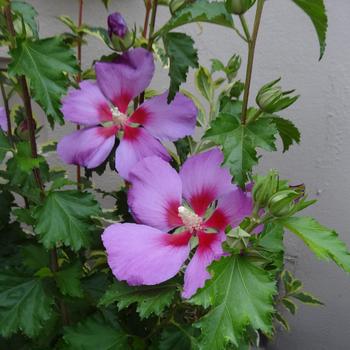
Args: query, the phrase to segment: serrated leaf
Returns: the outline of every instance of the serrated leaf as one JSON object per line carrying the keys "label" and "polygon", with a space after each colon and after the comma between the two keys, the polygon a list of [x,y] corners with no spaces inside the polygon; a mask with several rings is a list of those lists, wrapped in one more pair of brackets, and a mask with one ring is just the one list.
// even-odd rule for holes
{"label": "serrated leaf", "polygon": [[34,7],[30,4],[22,1],[11,1],[11,7],[14,12],[20,15],[23,19],[24,23],[26,23],[29,27],[36,38],[38,37],[38,29],[37,16],[38,14]]}
{"label": "serrated leaf", "polygon": [[326,37],[328,24],[328,20],[324,0],[291,0],[298,6],[308,15],[312,22],[314,26],[317,33],[318,38],[320,47],[320,55],[319,60],[323,57],[326,45]]}
{"label": "serrated leaf", "polygon": [[204,67],[200,66],[198,70],[195,73],[195,84],[197,89],[206,100],[210,102],[212,98],[213,92],[213,82],[209,71]]}
{"label": "serrated leaf", "polygon": [[206,308],[212,306],[209,312],[195,324],[202,330],[202,336],[200,342],[201,349],[220,350],[224,349],[226,344],[230,342],[238,346],[242,336],[248,327],[270,334],[272,331],[273,297],[276,293],[276,286],[268,272],[255,265],[253,261],[247,256],[236,256],[232,257],[225,257],[220,260],[213,263],[209,268],[212,278],[206,282],[205,287],[198,292],[191,300],[195,305],[201,305]]}
{"label": "serrated leaf", "polygon": [[321,301],[309,293],[305,292],[300,292],[292,295],[292,297],[300,301],[305,304],[318,305],[324,305]]}
{"label": "serrated leaf", "polygon": [[62,124],[63,120],[59,110],[61,97],[63,96],[69,83],[68,77],[66,73],[76,73],[78,69],[77,63],[73,53],[66,45],[60,37],[54,37],[50,38],[37,40],[26,40],[18,39],[16,48],[9,51],[13,61],[8,66],[10,75],[25,75],[29,81],[31,90],[34,98],[50,117]]}
{"label": "serrated leaf", "polygon": [[64,340],[68,345],[68,349],[75,350],[124,350],[128,349],[127,336],[125,332],[119,327],[114,327],[101,316],[97,315],[98,316],[91,317],[83,321],[76,325],[70,327],[66,327],[63,336]]}
{"label": "serrated leaf", "polygon": [[50,317],[52,310],[53,298],[45,293],[42,280],[35,278],[24,277],[15,275],[7,271],[0,273],[0,332],[2,336],[7,337],[14,333],[21,331],[29,337],[33,337],[37,335],[44,324]]}
{"label": "serrated leaf", "polygon": [[77,297],[79,298],[83,296],[83,291],[80,279],[81,279],[82,271],[81,265],[78,262],[70,266],[61,268],[55,275],[55,279],[58,287],[63,295],[67,295],[73,297]]}
{"label": "serrated leaf", "polygon": [[7,136],[0,128],[0,164],[4,159],[7,153],[8,152],[12,149]]}
{"label": "serrated leaf", "polygon": [[28,173],[34,169],[39,167],[41,162],[45,161],[42,157],[32,158],[32,154],[30,146],[28,142],[21,142],[17,144],[17,152],[14,157],[16,164],[22,172],[27,173]]}
{"label": "serrated leaf", "polygon": [[233,27],[233,22],[232,17],[227,11],[223,2],[214,1],[210,2],[207,0],[198,0],[194,2],[177,11],[171,18],[158,32],[164,33],[183,25],[195,22],[204,22],[216,24],[231,28]]}
{"label": "serrated leaf", "polygon": [[297,307],[291,300],[287,298],[283,298],[282,301],[282,303],[285,307],[291,314],[295,315],[297,308]]}
{"label": "serrated leaf", "polygon": [[332,260],[340,267],[350,273],[350,253],[347,248],[345,243],[339,239],[338,234],[333,230],[327,228],[318,223],[314,218],[308,217],[291,217],[281,220],[281,223],[290,231],[295,234],[304,241],[304,242],[320,259],[327,260]]}
{"label": "serrated leaf", "polygon": [[191,326],[183,325],[185,326],[175,326],[167,328],[162,332],[161,337],[158,348],[158,350],[190,350],[192,349],[191,345],[194,340],[193,336],[194,330]]}
{"label": "serrated leaf", "polygon": [[203,138],[211,140],[218,145],[222,145],[225,158],[224,164],[229,168],[237,183],[242,187],[248,178],[248,174],[252,171],[253,166],[257,165],[258,157],[256,149],[259,147],[269,151],[275,150],[275,135],[277,131],[273,123],[269,120],[261,118],[255,121],[245,125],[241,124],[239,116],[225,113],[220,113],[216,119],[212,122],[211,127],[205,134]]}
{"label": "serrated leaf", "polygon": [[275,224],[266,224],[264,230],[258,237],[258,245],[271,252],[275,252],[275,253],[279,252],[284,251],[283,238],[284,233],[283,228],[281,225]]}
{"label": "serrated leaf", "polygon": [[116,302],[119,310],[126,308],[133,303],[137,303],[137,311],[141,318],[148,318],[151,314],[160,315],[166,307],[170,305],[174,297],[176,290],[176,284],[167,283],[151,286],[146,286],[136,287],[130,286],[123,282],[115,281],[115,283],[109,288],[101,299],[100,304],[106,306]]}
{"label": "serrated leaf", "polygon": [[300,143],[300,136],[301,138],[300,132],[294,124],[289,120],[280,117],[274,116],[271,118],[274,123],[275,124],[283,144],[283,152],[286,152],[294,142],[298,144]]}
{"label": "serrated leaf", "polygon": [[22,246],[21,252],[23,259],[23,264],[35,271],[36,271],[44,267],[50,266],[49,265],[50,260],[48,251],[46,250],[41,246],[37,246],[33,244],[31,244],[23,247]]}
{"label": "serrated leaf", "polygon": [[192,38],[186,34],[182,33],[167,33],[163,38],[166,53],[169,58],[169,69],[170,85],[168,98],[168,102],[172,101],[178,91],[181,84],[186,81],[188,72],[190,67],[194,68],[198,68],[198,58],[197,51],[194,47],[194,42]]}
{"label": "serrated leaf", "polygon": [[89,193],[70,190],[72,191],[62,191],[52,192],[46,197],[42,206],[38,207],[34,214],[37,221],[35,230],[40,236],[41,241],[47,249],[49,249],[56,246],[57,242],[60,242],[76,251],[83,247],[89,246],[91,233],[94,228],[91,224],[91,216],[98,216],[100,213],[100,208],[94,197]]}

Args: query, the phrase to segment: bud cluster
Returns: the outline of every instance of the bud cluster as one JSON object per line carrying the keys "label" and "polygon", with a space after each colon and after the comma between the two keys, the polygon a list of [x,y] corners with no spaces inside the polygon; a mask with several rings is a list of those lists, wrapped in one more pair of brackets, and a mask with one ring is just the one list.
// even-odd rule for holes
{"label": "bud cluster", "polygon": [[226,8],[228,12],[237,15],[241,15],[248,11],[254,4],[255,2],[255,0],[226,0],[225,3]]}

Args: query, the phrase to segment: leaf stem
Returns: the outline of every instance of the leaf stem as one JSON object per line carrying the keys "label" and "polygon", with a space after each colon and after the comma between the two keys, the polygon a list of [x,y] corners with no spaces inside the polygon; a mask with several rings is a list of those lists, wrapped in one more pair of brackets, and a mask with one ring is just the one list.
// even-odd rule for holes
{"label": "leaf stem", "polygon": [[[17,77],[20,86],[21,92],[21,96],[23,101],[28,127],[30,140],[31,152],[33,158],[38,158],[37,146],[36,142],[35,131],[35,121],[34,121],[31,103],[31,100],[27,83],[25,76],[22,75]],[[4,15],[6,19],[7,27],[9,33],[10,45],[13,49],[16,44],[15,38],[16,36],[11,9],[11,0],[9,0],[4,8]],[[45,197],[45,191],[44,186],[39,168],[33,168],[33,174],[38,187],[40,189],[41,199],[43,200]],[[57,250],[58,249],[54,248],[50,251],[51,263],[51,269],[53,272],[57,272],[59,267],[58,263]],[[62,300],[59,300],[60,307],[63,323],[65,325],[69,324],[68,314],[66,306]]]}
{"label": "leaf stem", "polygon": [[[76,82],[80,84],[81,78],[82,57],[82,36],[80,33],[79,38],[77,45],[77,55],[79,70],[76,78]],[[79,29],[82,25],[83,15],[83,10],[84,0],[79,0],[79,6],[78,21],[78,25]],[[77,189],[81,191],[81,169],[80,165],[76,165],[76,175]],[[80,130],[80,126],[78,123],[75,129]]]}
{"label": "leaf stem", "polygon": [[258,0],[257,5],[252,36],[248,44],[248,59],[246,72],[245,85],[243,100],[241,123],[244,125],[246,124],[249,95],[252,76],[253,65],[254,59],[255,49],[257,38],[259,28],[264,4],[265,0]]}
{"label": "leaf stem", "polygon": [[239,15],[240,20],[242,25],[242,27],[244,31],[246,39],[246,40],[249,44],[251,40],[251,34],[250,36],[249,28],[247,24],[246,20],[243,14]]}
{"label": "leaf stem", "polygon": [[13,146],[13,140],[12,127],[10,115],[9,100],[6,93],[3,82],[1,80],[0,83],[0,87],[3,101],[6,115],[7,121],[7,128],[8,126],[7,134],[11,145]]}

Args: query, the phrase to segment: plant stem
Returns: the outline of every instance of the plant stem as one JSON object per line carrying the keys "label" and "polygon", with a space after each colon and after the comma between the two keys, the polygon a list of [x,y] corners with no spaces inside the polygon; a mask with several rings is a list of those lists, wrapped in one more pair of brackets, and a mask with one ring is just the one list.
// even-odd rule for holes
{"label": "plant stem", "polygon": [[258,0],[257,5],[252,36],[248,44],[248,59],[246,73],[245,84],[245,88],[244,92],[243,101],[242,113],[241,122],[243,125],[246,124],[248,104],[250,88],[252,75],[253,66],[255,50],[256,42],[259,28],[264,4],[265,0]]}
{"label": "plant stem", "polygon": [[[152,47],[154,39],[153,35],[154,33],[155,24],[157,11],[158,1],[159,0],[154,0],[152,1],[151,14],[151,18],[149,27],[149,31],[148,42],[147,47],[148,51],[152,51]],[[144,101],[145,93],[144,91],[140,94],[139,102],[141,105]],[[147,5],[146,7],[146,18],[150,15],[148,14],[147,13]],[[148,19],[147,22],[148,24]],[[146,20],[145,23],[146,25]]]}
{"label": "plant stem", "polygon": [[148,29],[149,19],[151,8],[151,0],[146,0],[145,6],[146,10],[145,14],[144,25],[142,34],[144,38],[147,38],[147,33]]}
{"label": "plant stem", "polygon": [[[28,127],[30,140],[31,152],[33,158],[38,158],[37,147],[35,133],[35,121],[34,121],[31,103],[31,100],[27,83],[25,76],[23,75],[17,77],[20,86],[21,92],[21,96],[23,101]],[[7,27],[10,37],[11,47],[14,48],[16,44],[15,38],[16,36],[11,9],[11,1],[9,0],[4,9],[4,14],[6,19]],[[40,191],[41,199],[44,200],[45,196],[45,191],[44,186],[39,168],[34,168],[33,173],[35,180]],[[53,272],[57,272],[59,267],[58,262],[57,251],[55,247],[50,251],[51,263],[51,269]],[[63,324],[66,325],[69,323],[68,315],[66,306],[62,300],[59,301]]]}
{"label": "plant stem", "polygon": [[[81,78],[82,57],[82,38],[80,34],[79,39],[77,46],[77,55],[79,70],[76,78],[76,82],[80,84]],[[78,23],[78,27],[80,28],[82,24],[83,16],[83,8],[84,0],[79,0],[79,6]],[[76,173],[77,189],[81,191],[81,168],[78,164],[76,168]],[[80,126],[78,123],[76,129],[80,131]]]}
{"label": "plant stem", "polygon": [[0,80],[0,84],[1,92],[2,96],[5,110],[7,121],[8,131],[7,129],[7,134],[11,145],[13,146],[13,142],[12,127],[11,123],[10,114],[9,101],[7,96],[6,93],[3,82],[1,81]]}
{"label": "plant stem", "polygon": [[242,26],[242,27],[244,31],[246,39],[248,43],[251,41],[251,38],[249,30],[247,23],[243,14],[242,14],[240,15],[239,16],[241,22]]}

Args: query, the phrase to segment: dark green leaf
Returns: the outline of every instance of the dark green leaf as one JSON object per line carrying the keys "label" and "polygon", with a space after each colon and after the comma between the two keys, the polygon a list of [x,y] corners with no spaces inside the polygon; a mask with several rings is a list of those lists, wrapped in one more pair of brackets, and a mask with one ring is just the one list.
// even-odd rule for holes
{"label": "dark green leaf", "polygon": [[35,271],[36,271],[44,267],[48,267],[50,262],[49,255],[48,251],[46,250],[41,246],[31,244],[23,247],[21,251],[23,258],[23,264],[27,266],[31,269]]}
{"label": "dark green leaf", "polygon": [[0,204],[1,202],[0,209],[0,229],[1,229],[8,224],[10,220],[11,206],[15,205],[14,204],[13,202],[14,198],[13,196],[10,192],[4,191],[0,193]]}
{"label": "dark green leaf", "polygon": [[28,25],[32,32],[34,36],[34,37],[38,37],[38,29],[37,16],[38,14],[34,7],[30,4],[25,2],[19,1],[11,1],[11,7],[14,12],[18,14],[22,17],[24,22]]}
{"label": "dark green leaf", "polygon": [[167,328],[162,332],[161,337],[159,344],[158,350],[190,350],[192,349],[191,345],[194,340],[193,336],[194,330],[192,327],[185,325],[180,325]]}
{"label": "dark green leaf", "polygon": [[300,143],[300,133],[299,131],[293,123],[289,120],[280,117],[274,116],[271,118],[277,129],[282,141],[283,145],[283,152],[286,152],[294,142],[298,144]]}
{"label": "dark green leaf", "polygon": [[218,2],[216,1],[210,2],[207,0],[198,0],[188,5],[176,12],[166,24],[161,28],[159,32],[164,33],[176,28],[185,24],[196,22],[204,22],[216,24],[231,28],[233,27],[233,22],[232,17],[226,10],[224,2]]}
{"label": "dark green leaf", "polygon": [[32,155],[31,148],[28,142],[21,142],[17,144],[17,152],[14,157],[15,160],[17,165],[21,171],[25,173],[29,173],[31,171],[35,168],[38,168],[40,164],[44,159],[41,157],[36,158],[32,158]]}
{"label": "dark green leaf", "polygon": [[269,224],[265,226],[264,230],[258,237],[258,245],[271,252],[279,252],[284,251],[283,238],[284,231],[282,226],[277,224]]}
{"label": "dark green leaf", "polygon": [[91,27],[93,26],[84,25],[81,30],[81,32],[97,38],[101,40],[108,46],[112,45],[111,44],[111,41],[109,37],[108,32],[105,28],[99,27]]}
{"label": "dark green leaf", "polygon": [[340,240],[337,233],[333,230],[327,228],[318,223],[316,220],[310,217],[290,217],[280,221],[285,227],[285,228],[292,232],[301,238],[310,249],[320,258],[326,260],[332,259],[336,264],[346,271],[350,273],[350,254],[344,242]]}
{"label": "dark green leaf", "polygon": [[65,330],[63,338],[68,345],[68,349],[75,350],[124,350],[128,349],[127,336],[120,327],[114,327],[101,316],[97,316],[91,317],[74,326],[68,327]]}
{"label": "dark green leaf", "polygon": [[7,337],[14,333],[21,331],[30,337],[36,336],[44,324],[50,317],[52,311],[51,306],[53,303],[53,298],[45,293],[43,283],[40,279],[24,277],[15,275],[9,272],[0,272],[0,331],[3,336]]}
{"label": "dark green leaf", "polygon": [[206,282],[205,286],[190,300],[197,305],[201,305],[206,308],[212,306],[208,314],[201,319],[196,325],[202,329],[201,349],[222,350],[228,342],[238,345],[241,338],[249,326],[264,333],[271,334],[272,330],[272,315],[274,311],[273,302],[273,297],[276,292],[276,287],[275,282],[271,280],[269,273],[258,267],[251,261],[249,257],[241,256],[225,257],[218,261],[213,263],[209,268],[212,278]]}
{"label": "dark green leaf", "polygon": [[328,20],[324,0],[291,0],[298,6],[308,15],[312,22],[316,30],[320,46],[320,60],[324,53],[326,45],[326,37],[328,24]]}
{"label": "dark green leaf", "polygon": [[95,229],[91,224],[91,216],[98,216],[100,213],[99,205],[91,194],[86,192],[85,193],[71,190],[73,191],[59,191],[49,193],[41,207],[38,207],[34,215],[37,221],[36,231],[40,236],[40,238],[46,248],[50,249],[60,242],[76,251],[89,245],[91,232]]}
{"label": "dark green leaf", "polygon": [[137,303],[137,311],[141,318],[148,318],[151,314],[160,315],[166,307],[170,305],[174,297],[176,290],[176,285],[174,284],[168,283],[151,286],[132,287],[123,282],[116,281],[107,291],[101,299],[100,304],[106,306],[110,305],[112,303],[117,302],[119,310],[126,308],[133,303]]}
{"label": "dark green leaf", "polygon": [[60,290],[63,295],[68,295],[72,297],[83,297],[83,292],[82,287],[80,279],[82,274],[82,269],[80,263],[76,263],[68,267],[64,267],[57,272],[55,276],[56,282]]}
{"label": "dark green leaf", "polygon": [[302,302],[302,303],[316,305],[324,305],[321,301],[309,293],[305,292],[300,292],[292,295],[293,297],[294,298]]}
{"label": "dark green leaf", "polygon": [[8,139],[7,135],[0,129],[0,164],[4,159],[6,155],[7,152],[11,150],[11,146]]}
{"label": "dark green leaf", "polygon": [[61,97],[66,91],[69,81],[68,77],[66,73],[75,73],[79,70],[73,53],[64,43],[60,37],[53,37],[45,39],[33,41],[34,40],[17,40],[17,47],[9,52],[12,57],[12,61],[9,65],[9,73],[12,75],[25,75],[29,80],[34,99],[38,102],[47,114],[62,124],[63,120],[59,111]]}
{"label": "dark green leaf", "polygon": [[166,53],[169,58],[170,64],[169,69],[170,85],[168,99],[169,103],[173,99],[178,91],[181,84],[186,81],[188,72],[190,67],[194,68],[198,68],[198,57],[197,52],[193,45],[194,45],[193,39],[189,36],[183,33],[168,33],[163,37]]}
{"label": "dark green leaf", "polygon": [[198,70],[196,71],[195,76],[195,81],[196,87],[197,89],[206,100],[210,102],[212,98],[213,92],[213,82],[209,71],[204,67],[200,66]]}
{"label": "dark green leaf", "polygon": [[297,307],[291,300],[287,298],[283,298],[282,301],[282,303],[285,307],[291,314],[295,315],[297,308]]}
{"label": "dark green leaf", "polygon": [[288,323],[282,315],[281,315],[278,311],[275,315],[276,320],[281,324],[286,331],[289,331],[290,328]]}

